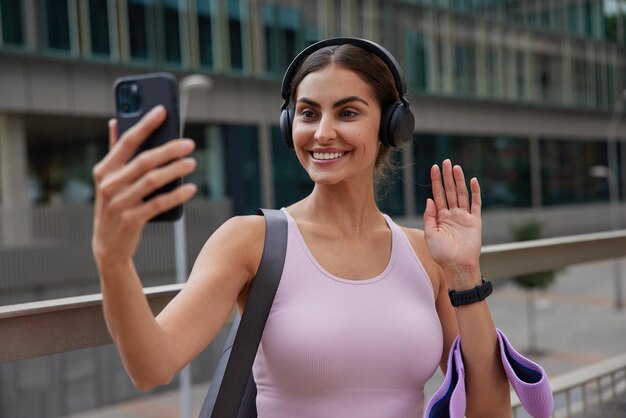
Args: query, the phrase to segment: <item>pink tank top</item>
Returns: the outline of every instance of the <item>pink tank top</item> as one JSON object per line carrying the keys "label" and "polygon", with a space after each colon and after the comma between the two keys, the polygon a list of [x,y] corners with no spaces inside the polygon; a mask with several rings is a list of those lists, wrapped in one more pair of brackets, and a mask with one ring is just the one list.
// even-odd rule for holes
{"label": "pink tank top", "polygon": [[386,221],[392,232],[392,248],[390,260],[385,270],[374,278],[363,280],[347,280],[330,274],[314,258],[306,245],[294,219],[283,209],[288,219],[288,244],[283,274],[272,306],[253,368],[258,391],[257,408],[259,418],[396,418],[421,417],[424,405],[424,385],[434,373],[442,356],[443,336],[435,305],[433,288],[427,274],[402,230],[385,214]]}

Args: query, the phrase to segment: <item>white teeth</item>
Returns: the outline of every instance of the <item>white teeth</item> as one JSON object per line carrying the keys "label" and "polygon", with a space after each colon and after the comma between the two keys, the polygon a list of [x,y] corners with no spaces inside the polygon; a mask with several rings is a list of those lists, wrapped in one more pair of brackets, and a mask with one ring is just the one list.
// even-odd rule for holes
{"label": "white teeth", "polygon": [[336,159],[341,157],[346,154],[344,153],[346,152],[327,153],[313,152],[313,156],[315,159],[322,160],[327,160]]}

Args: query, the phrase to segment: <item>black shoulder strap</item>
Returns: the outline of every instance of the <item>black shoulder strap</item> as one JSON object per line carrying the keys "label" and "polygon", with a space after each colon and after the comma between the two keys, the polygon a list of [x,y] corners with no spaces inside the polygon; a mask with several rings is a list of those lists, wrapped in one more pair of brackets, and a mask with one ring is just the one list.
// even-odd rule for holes
{"label": "black shoulder strap", "polygon": [[219,386],[219,390],[212,413],[212,417],[236,417],[247,385],[248,385],[252,367],[269,313],[282,275],[287,244],[287,220],[285,214],[279,210],[259,209],[258,214],[264,214],[266,222],[266,231],[262,258],[245,307],[221,383],[212,381],[211,388]]}

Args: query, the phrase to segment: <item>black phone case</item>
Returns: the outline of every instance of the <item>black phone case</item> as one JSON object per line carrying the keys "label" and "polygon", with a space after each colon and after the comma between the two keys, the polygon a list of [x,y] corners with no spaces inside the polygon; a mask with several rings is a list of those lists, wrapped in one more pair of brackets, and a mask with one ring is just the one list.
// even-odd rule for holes
{"label": "black phone case", "polygon": [[[171,73],[160,72],[120,77],[114,82],[114,89],[116,109],[116,117],[118,125],[118,138],[141,119],[151,109],[160,104],[166,108],[167,118],[159,128],[153,132],[139,148],[136,155],[148,149],[156,147],[178,137],[179,129],[178,88],[176,79]],[[139,110],[131,113],[123,112],[119,107],[118,95],[120,86],[128,82],[138,83],[142,100]],[[179,205],[152,218],[150,222],[174,221],[180,219],[183,213],[183,206]],[[147,196],[144,200],[148,200],[159,194],[169,192],[182,184],[182,179],[177,179]]]}

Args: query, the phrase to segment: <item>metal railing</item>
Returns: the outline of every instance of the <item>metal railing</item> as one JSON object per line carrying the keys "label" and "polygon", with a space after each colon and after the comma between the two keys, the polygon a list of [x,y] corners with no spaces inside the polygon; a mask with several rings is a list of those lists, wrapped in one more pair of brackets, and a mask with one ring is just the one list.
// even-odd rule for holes
{"label": "metal railing", "polygon": [[[618,398],[626,389],[626,353],[613,358],[557,376],[551,379],[552,391],[557,401],[557,406],[554,417],[565,417],[570,418],[581,415],[587,417],[591,415],[602,417],[614,417],[625,416],[626,412],[620,406]],[[521,408],[516,397],[514,403],[514,417],[518,418],[518,412]]]}
{"label": "metal railing", "polygon": [[[111,340],[103,318],[101,294],[83,296],[6,306],[0,307],[0,363],[17,361],[51,354],[110,344]],[[495,280],[521,274],[562,268],[566,266],[601,260],[612,259],[626,256],[626,230],[615,231],[485,246],[481,254],[481,269],[485,275]],[[552,380],[554,392],[571,398],[574,388],[582,388],[583,396],[578,399],[566,399],[566,417],[581,407],[584,412],[594,403],[603,409],[607,391],[615,397],[623,388],[626,383],[626,376],[619,374],[626,366],[626,352],[624,355],[592,367],[581,369],[567,375],[558,376]],[[146,288],[145,292],[153,311],[157,314],[178,292],[183,285],[169,285]],[[597,382],[598,389],[593,397],[584,392],[589,382]],[[519,401],[514,397],[513,406],[515,410],[519,409]],[[608,389],[604,388],[607,378],[610,383]]]}

